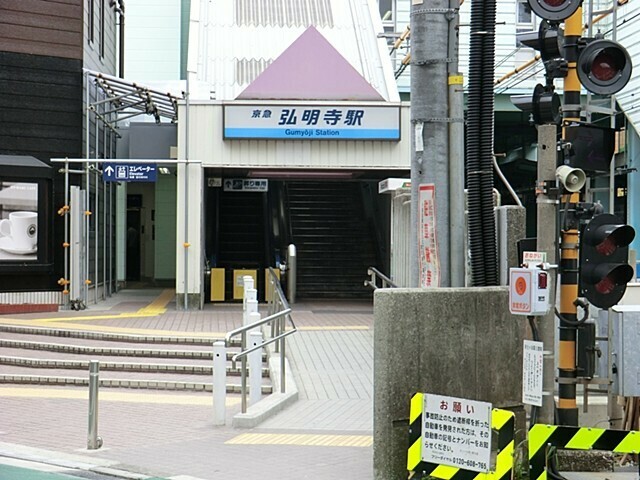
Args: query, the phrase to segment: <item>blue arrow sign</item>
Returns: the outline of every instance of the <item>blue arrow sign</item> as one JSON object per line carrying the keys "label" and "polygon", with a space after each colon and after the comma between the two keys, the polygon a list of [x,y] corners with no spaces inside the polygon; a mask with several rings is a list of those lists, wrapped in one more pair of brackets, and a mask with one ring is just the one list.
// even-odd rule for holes
{"label": "blue arrow sign", "polygon": [[157,178],[157,164],[125,163],[105,162],[103,165],[103,181],[108,182],[156,182]]}

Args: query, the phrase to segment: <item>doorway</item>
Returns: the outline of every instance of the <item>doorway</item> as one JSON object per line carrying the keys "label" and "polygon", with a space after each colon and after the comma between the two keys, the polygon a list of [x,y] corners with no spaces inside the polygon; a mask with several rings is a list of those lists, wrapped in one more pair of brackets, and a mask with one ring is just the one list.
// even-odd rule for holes
{"label": "doorway", "polygon": [[140,281],[141,277],[141,215],[142,195],[127,195],[127,223],[126,246],[126,281]]}

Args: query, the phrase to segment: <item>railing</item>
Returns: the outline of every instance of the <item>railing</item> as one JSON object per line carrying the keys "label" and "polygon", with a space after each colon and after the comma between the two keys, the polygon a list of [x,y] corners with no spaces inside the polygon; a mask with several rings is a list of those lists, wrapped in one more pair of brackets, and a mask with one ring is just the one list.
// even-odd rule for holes
{"label": "railing", "polygon": [[[269,316],[246,324],[227,333],[224,342],[226,347],[230,346],[232,337],[241,336],[241,351],[232,357],[232,362],[235,369],[236,361],[241,360],[241,412],[246,414],[247,406],[247,358],[249,354],[262,350],[265,346],[276,343],[276,352],[280,352],[280,392],[284,394],[286,390],[285,373],[285,353],[286,349],[285,338],[297,331],[290,314],[291,310],[284,295],[279,281],[273,269],[269,268],[270,295],[268,299],[269,303]],[[271,338],[262,341],[247,349],[247,334],[265,325],[271,325]],[[286,330],[286,321],[290,323],[291,328]]]}
{"label": "railing", "polygon": [[[370,275],[370,279],[364,281],[364,286],[368,286],[375,290],[379,288],[398,288],[396,284],[388,277],[382,273],[374,267],[369,267],[366,274]],[[380,280],[381,284],[379,286],[377,281]]]}

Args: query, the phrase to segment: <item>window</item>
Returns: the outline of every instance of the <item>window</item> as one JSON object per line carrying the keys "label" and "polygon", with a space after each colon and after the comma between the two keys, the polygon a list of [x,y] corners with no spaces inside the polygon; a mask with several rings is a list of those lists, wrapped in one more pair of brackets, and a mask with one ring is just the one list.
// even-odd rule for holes
{"label": "window", "polygon": [[379,0],[379,9],[381,17],[384,23],[393,21],[394,14],[394,9],[393,0]]}
{"label": "window", "polygon": [[100,0],[99,23],[100,32],[99,33],[99,54],[101,58],[104,57],[105,49],[105,0]]}
{"label": "window", "polygon": [[89,42],[92,43],[94,42],[94,32],[95,26],[94,21],[95,9],[94,0],[88,0],[88,34]]}
{"label": "window", "polygon": [[533,16],[527,0],[517,0],[516,5],[516,47],[521,48],[526,48],[522,43],[518,42],[517,37],[518,34],[528,32],[535,30],[535,25]]}

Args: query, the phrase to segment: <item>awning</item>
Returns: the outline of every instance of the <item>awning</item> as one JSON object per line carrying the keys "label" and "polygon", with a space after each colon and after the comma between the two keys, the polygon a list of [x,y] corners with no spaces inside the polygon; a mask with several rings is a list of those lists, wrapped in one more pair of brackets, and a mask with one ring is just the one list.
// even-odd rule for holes
{"label": "awning", "polygon": [[[85,72],[104,93],[106,99],[92,103],[87,107],[104,121],[109,124],[108,118],[110,113],[116,113],[118,122],[140,115],[152,115],[157,123],[161,123],[163,118],[173,123],[177,121],[178,108],[177,104],[179,97],[167,92],[160,92],[139,84],[98,72],[85,70]],[[109,103],[111,110],[107,112],[103,112],[95,107],[99,104]]]}

